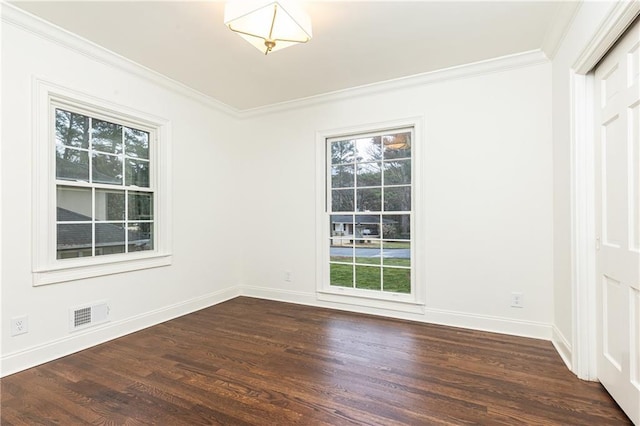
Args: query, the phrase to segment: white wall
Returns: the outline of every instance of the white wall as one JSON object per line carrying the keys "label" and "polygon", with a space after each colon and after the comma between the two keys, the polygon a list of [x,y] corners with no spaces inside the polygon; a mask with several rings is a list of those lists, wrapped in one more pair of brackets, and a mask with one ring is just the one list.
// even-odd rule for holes
{"label": "white wall", "polygon": [[[222,207],[238,197],[233,183],[238,177],[236,123],[229,115],[154,82],[92,58],[3,21],[2,30],[2,221],[2,298],[2,374],[6,374],[214,303],[237,294],[239,246],[237,219],[232,209]],[[164,118],[170,121],[172,129],[173,164],[173,262],[171,266],[33,288],[31,269],[32,125],[32,80],[34,76],[98,98]],[[109,324],[82,332],[69,333],[68,308],[107,299],[111,309]],[[14,337],[10,336],[10,317],[28,315],[29,333]]]}
{"label": "white wall", "polygon": [[[2,375],[40,363],[242,293],[249,295],[550,339],[553,316],[553,192],[551,122],[551,63],[536,60],[524,66],[522,60],[507,61],[501,71],[468,72],[464,78],[442,79],[372,92],[357,90],[319,102],[293,103],[291,107],[260,111],[239,118],[184,95],[184,90],[171,90],[157,78],[147,79],[7,23],[2,26],[2,229]],[[33,76],[113,102],[171,120],[173,135],[173,266],[40,287],[31,286],[31,212],[31,121],[32,81]],[[318,131],[424,115],[425,193],[424,227],[416,236],[425,246],[426,273],[418,284],[426,289],[426,309],[421,315],[317,301],[315,277],[316,229],[315,135]],[[70,335],[67,324],[69,307],[106,299],[112,308],[110,324]],[[9,318],[29,315],[29,334],[10,337]],[[510,308],[510,292],[524,293],[524,309]],[[284,281],[285,270],[292,271],[292,282]]]}
{"label": "white wall", "polygon": [[[243,249],[244,293],[257,296],[361,311],[539,337],[550,338],[552,315],[552,225],[551,66],[549,62],[519,68],[351,97],[316,104],[294,103],[290,109],[248,118],[245,128],[250,147],[243,161],[251,172],[247,174],[245,206],[253,220],[247,220],[248,240]],[[427,226],[413,234],[426,245],[426,256],[416,262],[426,262],[426,273],[417,285],[426,287],[426,313],[406,314],[317,301],[315,294],[316,213],[315,176],[315,132],[324,130],[419,116],[425,117],[424,147],[426,151],[425,177],[426,209],[422,212]],[[511,291],[524,293],[524,309],[510,308]],[[293,281],[285,282],[285,270],[293,271]]]}
{"label": "white wall", "polygon": [[554,287],[553,291],[554,309],[555,343],[567,361],[571,360],[573,336],[573,316],[572,303],[575,297],[572,293],[572,266],[571,241],[572,236],[571,201],[573,196],[571,186],[572,161],[571,142],[571,92],[570,71],[581,53],[598,29],[613,7],[616,2],[583,2],[577,12],[553,60],[552,67],[553,156],[554,202],[554,242],[553,246],[554,260]]}

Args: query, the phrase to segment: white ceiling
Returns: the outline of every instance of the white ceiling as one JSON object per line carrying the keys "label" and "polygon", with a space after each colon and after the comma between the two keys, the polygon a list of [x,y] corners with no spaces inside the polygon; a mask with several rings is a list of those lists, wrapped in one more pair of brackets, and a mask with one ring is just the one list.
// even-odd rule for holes
{"label": "white ceiling", "polygon": [[560,36],[569,19],[566,1],[474,1],[468,2],[446,1],[400,1],[374,2],[364,1],[306,2],[305,7],[311,17],[314,37],[308,44],[294,46],[265,56],[241,38],[227,29],[223,22],[224,3],[217,1],[195,2],[140,1],[32,2],[19,1],[12,4],[38,16],[239,110],[244,110],[325,93],[536,49],[548,50]]}

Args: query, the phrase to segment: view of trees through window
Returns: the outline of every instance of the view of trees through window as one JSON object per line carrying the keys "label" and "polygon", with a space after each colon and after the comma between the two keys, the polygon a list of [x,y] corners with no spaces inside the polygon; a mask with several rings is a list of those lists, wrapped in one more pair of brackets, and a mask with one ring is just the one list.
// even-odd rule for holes
{"label": "view of trees through window", "polygon": [[55,117],[57,258],[61,259],[150,250],[154,248],[154,193],[151,187],[150,174],[150,136],[149,132],[59,108],[55,108]]}
{"label": "view of trees through window", "polygon": [[382,133],[366,134],[345,138],[328,139],[329,172],[328,181],[328,204],[330,227],[330,285],[335,286],[399,293],[412,293],[411,266],[412,164],[412,129],[400,129]]}

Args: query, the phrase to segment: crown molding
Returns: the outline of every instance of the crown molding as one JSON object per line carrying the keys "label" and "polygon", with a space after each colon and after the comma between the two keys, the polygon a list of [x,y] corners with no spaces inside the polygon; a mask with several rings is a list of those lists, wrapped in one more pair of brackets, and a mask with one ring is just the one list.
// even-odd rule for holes
{"label": "crown molding", "polygon": [[377,94],[389,91],[398,90],[441,82],[467,78],[519,68],[549,63],[549,59],[541,49],[529,51],[500,57],[405,77],[369,84],[280,103],[238,111],[240,118],[247,118],[276,113],[318,105],[324,103],[332,102]]}
{"label": "crown molding", "polygon": [[238,110],[215,99],[159,73],[111,51],[101,46],[12,5],[2,1],[0,5],[0,19],[3,24],[12,25],[41,38],[72,50],[100,63],[113,67],[130,74],[144,79],[199,103],[205,106],[237,118]]}
{"label": "crown molding", "polygon": [[518,68],[548,63],[549,59],[542,50],[538,49],[424,73],[355,87],[250,109],[239,110],[122,56],[112,52],[101,46],[3,1],[1,2],[0,15],[2,23],[15,26],[44,39],[70,49],[99,62],[147,80],[208,107],[239,119],[244,119],[348,99],[446,81],[466,78]]}
{"label": "crown molding", "polygon": [[625,0],[616,2],[607,16],[601,23],[591,39],[576,60],[572,68],[578,74],[586,74],[591,71],[640,14],[640,1],[636,0]]}
{"label": "crown molding", "polygon": [[566,1],[558,3],[555,15],[546,33],[543,41],[541,50],[545,53],[550,60],[553,60],[568,31],[580,8],[584,0],[576,0],[574,1]]}

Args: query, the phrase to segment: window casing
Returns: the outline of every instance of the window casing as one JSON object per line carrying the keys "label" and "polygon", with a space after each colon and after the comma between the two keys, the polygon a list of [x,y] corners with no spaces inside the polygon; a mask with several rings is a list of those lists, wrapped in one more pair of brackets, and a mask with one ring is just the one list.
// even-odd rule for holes
{"label": "window casing", "polygon": [[169,122],[77,93],[72,93],[44,82],[38,82],[36,89],[37,108],[35,112],[34,157],[34,286],[167,265],[171,263],[170,247],[169,186]]}
{"label": "window casing", "polygon": [[[422,304],[423,293],[416,285],[417,269],[415,263],[417,248],[415,236],[415,211],[420,199],[416,183],[416,136],[420,120],[414,119],[368,127],[318,133],[319,153],[323,155],[322,188],[324,210],[319,220],[319,239],[322,243],[319,258],[319,298],[323,300],[357,303],[365,306],[388,307],[394,302],[418,305]],[[411,307],[399,309],[411,311]]]}

